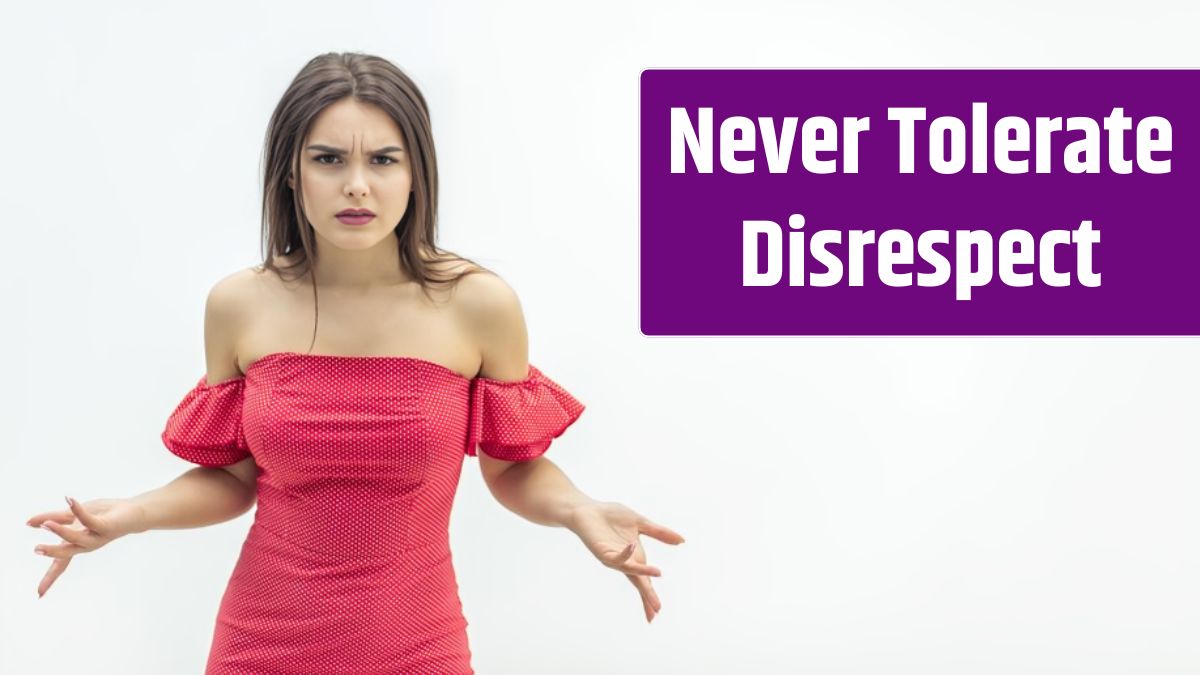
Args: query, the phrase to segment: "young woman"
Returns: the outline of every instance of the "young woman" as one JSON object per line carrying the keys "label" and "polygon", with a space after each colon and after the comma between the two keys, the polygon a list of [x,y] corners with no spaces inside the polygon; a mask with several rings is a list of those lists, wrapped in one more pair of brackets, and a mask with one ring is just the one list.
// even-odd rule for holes
{"label": "young woman", "polygon": [[36,550],[54,559],[38,590],[42,595],[78,554],[95,550],[124,535],[154,529],[197,527],[233,519],[257,504],[253,522],[220,605],[206,672],[265,672],[473,673],[448,540],[449,515],[465,456],[476,456],[488,488],[501,504],[535,523],[570,528],[602,563],[625,574],[639,591],[648,622],[662,607],[649,581],[660,570],[646,564],[639,533],[676,545],[684,538],[618,503],[597,501],[583,494],[542,453],[582,412],[585,406],[529,362],[526,328],[517,296],[496,274],[436,246],[437,168],[427,104],[416,85],[385,59],[361,54],[326,54],[309,61],[288,88],[268,124],[264,185],[265,263],[229,275],[212,287],[205,306],[206,371],[168,418],[161,440],[172,453],[198,465],[161,488],[127,499],[68,500],[68,509],[37,514],[27,524],[45,527],[63,540]]}

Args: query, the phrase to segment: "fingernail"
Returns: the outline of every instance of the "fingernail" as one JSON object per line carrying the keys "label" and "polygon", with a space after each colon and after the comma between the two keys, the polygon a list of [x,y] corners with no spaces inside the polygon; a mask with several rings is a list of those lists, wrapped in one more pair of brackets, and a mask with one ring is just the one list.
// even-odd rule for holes
{"label": "fingernail", "polygon": [[43,523],[40,527],[49,531],[53,532],[52,528],[50,527],[48,523]]}
{"label": "fingernail", "polygon": [[66,495],[65,499],[68,505],[69,506],[73,506],[73,499]]}

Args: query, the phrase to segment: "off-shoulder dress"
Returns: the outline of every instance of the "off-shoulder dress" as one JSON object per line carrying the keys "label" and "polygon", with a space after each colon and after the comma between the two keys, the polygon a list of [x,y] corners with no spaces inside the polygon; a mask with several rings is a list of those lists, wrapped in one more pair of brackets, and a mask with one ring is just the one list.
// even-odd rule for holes
{"label": "off-shoulder dress", "polygon": [[259,467],[255,516],[220,603],[207,664],[206,674],[422,673],[463,675],[474,673],[448,538],[450,513],[465,456],[475,456],[477,448],[493,457],[513,461],[534,460],[583,413],[584,405],[531,364],[524,380],[471,379],[446,366],[420,358],[400,356],[347,356],[278,352],[259,358],[240,376],[210,385],[203,375],[172,412],[161,435],[165,447],[186,461],[205,466],[224,466],[252,456]]}

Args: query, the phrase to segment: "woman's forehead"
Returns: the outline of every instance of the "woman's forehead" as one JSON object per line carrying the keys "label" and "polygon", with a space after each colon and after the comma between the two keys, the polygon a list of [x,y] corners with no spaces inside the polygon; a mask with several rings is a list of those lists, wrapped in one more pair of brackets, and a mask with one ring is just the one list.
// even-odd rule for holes
{"label": "woman's forehead", "polygon": [[356,151],[363,150],[374,151],[386,145],[402,145],[401,130],[394,120],[378,106],[348,99],[329,105],[319,113],[309,135],[309,142]]}

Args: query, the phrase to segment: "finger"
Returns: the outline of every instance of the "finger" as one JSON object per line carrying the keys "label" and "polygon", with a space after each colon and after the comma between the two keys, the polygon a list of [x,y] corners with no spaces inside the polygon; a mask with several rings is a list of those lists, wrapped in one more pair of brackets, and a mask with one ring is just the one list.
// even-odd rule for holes
{"label": "finger", "polygon": [[626,576],[638,591],[639,592],[639,596],[642,601],[644,615],[645,615],[647,622],[651,621],[652,616],[651,613],[650,608],[646,600],[644,593],[637,583],[635,576],[626,574]]}
{"label": "finger", "polygon": [[658,612],[650,598],[653,593],[646,578],[633,575],[626,575],[638,591],[642,600],[647,622],[651,622]]}
{"label": "finger", "polygon": [[74,499],[68,496],[66,499],[72,511],[79,520],[81,524],[94,532],[98,532],[104,528],[98,519],[85,509],[81,503]]}
{"label": "finger", "polygon": [[[632,557],[637,551],[637,541],[632,544],[630,555],[624,557],[627,559],[617,567],[622,571],[641,575],[656,576],[661,576],[661,571],[657,568],[644,563]],[[643,561],[645,556],[642,556]]]}
{"label": "finger", "polygon": [[61,559],[70,557],[79,553],[85,552],[87,549],[74,544],[60,544],[58,545],[40,545],[35,548],[35,552],[41,555]]}
{"label": "finger", "polygon": [[625,573],[658,577],[662,575],[661,570],[653,566],[629,559],[637,549],[631,544],[618,557],[606,565]]}
{"label": "finger", "polygon": [[637,546],[637,542],[635,541],[629,543],[622,551],[620,555],[619,559],[623,561],[628,559],[633,556],[636,551]]}
{"label": "finger", "polygon": [[636,549],[632,544],[610,561],[604,561],[605,565],[622,572],[657,577],[662,575],[661,570],[653,566],[641,563],[635,560],[629,560]]}
{"label": "finger", "polygon": [[637,589],[642,597],[644,603],[650,613],[648,620],[652,619],[658,612],[661,608],[661,603],[650,581],[649,577],[643,575],[631,574],[626,573],[626,576]]}
{"label": "finger", "polygon": [[649,601],[656,614],[661,610],[662,604],[656,592],[651,583],[647,579],[646,586],[649,596]]}
{"label": "finger", "polygon": [[55,560],[50,567],[40,583],[38,589],[39,598],[43,596],[49,588],[68,566],[72,559],[68,558],[67,559]]}
{"label": "finger", "polygon": [[653,577],[662,577],[661,570],[651,565],[631,562],[622,565],[617,568],[621,571],[630,574]]}
{"label": "finger", "polygon": [[651,607],[656,612],[662,606],[658,599],[657,595],[649,578],[644,576],[635,576],[634,578],[637,585]]}
{"label": "finger", "polygon": [[99,536],[87,530],[83,530],[66,526],[52,521],[48,521],[42,525],[42,528],[52,532],[68,542],[87,548],[95,548],[99,542]]}
{"label": "finger", "polygon": [[64,524],[69,524],[76,520],[74,514],[69,510],[63,510],[59,511],[44,512],[34,516],[27,521],[27,525],[35,528],[41,526],[42,523],[49,520]]}
{"label": "finger", "polygon": [[602,558],[604,564],[611,567],[618,568],[628,559],[633,555],[636,550],[636,543],[629,543],[621,550],[614,552],[610,552],[605,554],[606,559]]}
{"label": "finger", "polygon": [[643,517],[639,523],[639,531],[660,541],[671,544],[679,544],[685,541],[682,535],[664,526],[644,518]]}

